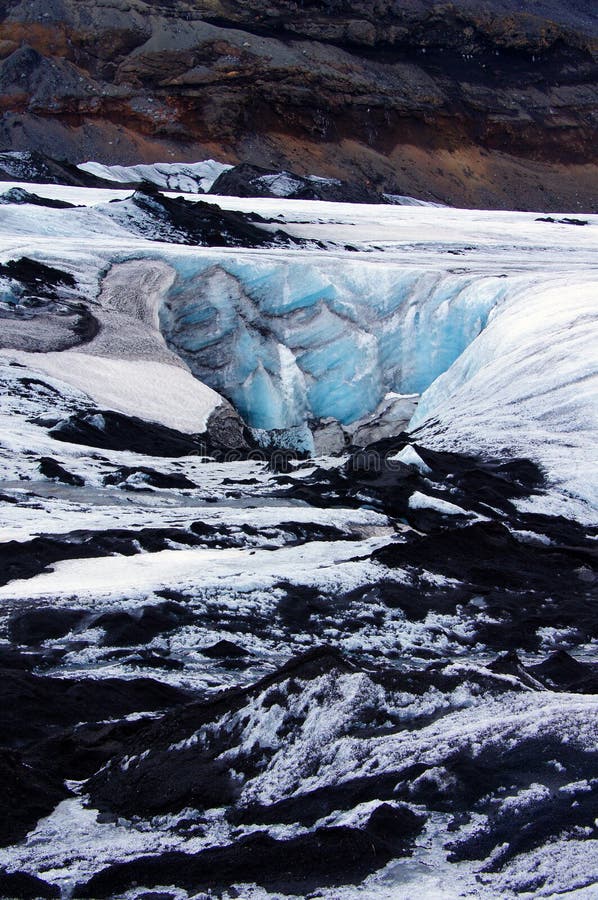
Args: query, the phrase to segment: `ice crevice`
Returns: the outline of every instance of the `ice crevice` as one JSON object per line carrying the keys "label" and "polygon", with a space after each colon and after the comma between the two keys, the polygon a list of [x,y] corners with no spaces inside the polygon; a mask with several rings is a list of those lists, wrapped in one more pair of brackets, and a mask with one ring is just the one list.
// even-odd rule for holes
{"label": "ice crevice", "polygon": [[[373,261],[321,258],[296,262],[291,259],[225,256],[218,258],[202,256],[173,262],[177,275],[166,292],[159,314],[160,327],[169,348],[184,360],[196,377],[228,399],[251,427],[260,431],[305,433],[306,427],[328,419],[347,427],[375,415],[391,396],[419,395],[456,360],[486,326],[490,312],[504,301],[511,283],[502,276],[429,271]],[[402,406],[401,428],[408,422],[414,404]]]}
{"label": "ice crevice", "polygon": [[598,499],[592,462],[598,437],[598,357],[587,349],[598,346],[597,275],[591,269],[580,275],[544,275],[534,271],[499,273],[423,269],[391,261],[311,256],[298,261],[283,256],[212,255],[172,261],[177,274],[165,293],[158,320],[168,347],[183,359],[195,376],[229,400],[255,432],[307,450],[338,449],[343,440],[362,445],[405,429],[416,433],[425,444],[445,450],[532,459],[542,467],[555,499],[552,511],[592,520]]}

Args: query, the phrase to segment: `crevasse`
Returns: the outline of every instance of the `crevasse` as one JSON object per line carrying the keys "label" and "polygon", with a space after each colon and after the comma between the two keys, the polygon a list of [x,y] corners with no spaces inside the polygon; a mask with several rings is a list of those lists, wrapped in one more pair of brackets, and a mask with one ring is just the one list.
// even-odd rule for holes
{"label": "crevasse", "polygon": [[347,425],[373,412],[388,392],[420,393],[449,368],[486,325],[490,311],[504,300],[508,280],[500,276],[429,271],[384,263],[330,259],[296,262],[286,259],[225,256],[177,260],[177,276],[160,311],[160,327],[170,347],[182,357],[199,379],[228,398],[252,428],[269,430],[299,427],[312,419],[331,418]]}

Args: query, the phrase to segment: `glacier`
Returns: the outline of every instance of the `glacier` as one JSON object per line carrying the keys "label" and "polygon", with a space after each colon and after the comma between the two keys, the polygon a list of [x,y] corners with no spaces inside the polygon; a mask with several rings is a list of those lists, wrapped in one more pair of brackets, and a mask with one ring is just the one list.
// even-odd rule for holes
{"label": "glacier", "polygon": [[[29,192],[79,205],[60,209],[7,200],[0,208],[0,630],[2,770],[18,789],[0,800],[0,895],[113,897],[238,895],[255,899],[290,893],[344,900],[428,897],[596,896],[597,627],[596,585],[598,397],[597,216],[586,216],[584,228],[534,215],[405,206],[218,197],[219,207],[243,213],[266,234],[284,233],[298,241],[197,247],[166,218],[158,224],[116,180],[114,190],[28,184]],[[306,458],[246,446],[232,458],[198,452],[196,434],[227,417],[246,432],[233,404],[264,446],[270,440],[321,453],[324,443],[338,454]],[[168,452],[152,438],[159,427],[177,431]],[[124,427],[120,442],[104,440],[109,420]]]}
{"label": "glacier", "polygon": [[423,395],[409,428],[432,447],[461,449],[474,447],[486,455],[505,453],[539,458],[551,483],[559,488],[560,502],[553,505],[550,511],[592,521],[598,508],[598,462],[595,449],[598,442],[598,273],[588,273],[583,281],[556,279],[549,284],[535,285],[492,311],[487,328],[466,349],[448,370],[435,380]]}
{"label": "glacier", "polygon": [[[567,219],[547,220],[534,214],[260,198],[217,197],[220,208],[261,217],[262,227],[273,233],[283,225],[287,234],[305,243],[291,249],[199,247],[146,239],[140,220],[127,229],[128,191],[37,185],[37,195],[78,204],[77,209],[44,209],[23,205],[2,207],[0,222],[1,259],[24,255],[66,268],[104,316],[118,311],[127,265],[133,265],[140,280],[158,264],[165,273],[163,286],[152,294],[153,321],[144,325],[156,362],[167,352],[196,377],[198,392],[203,384],[231,402],[261,442],[271,440],[312,452],[332,443],[337,451],[385,413],[389,433],[407,427],[417,396],[422,398],[410,428],[425,427],[425,436],[445,449],[462,449],[465,433],[471,450],[507,449],[537,460],[572,503],[594,506],[594,482],[584,461],[567,462],[567,447],[582,450],[596,438],[594,309],[598,216],[587,216],[578,228]],[[522,339],[515,380],[502,347],[502,323]],[[535,419],[533,396],[544,399],[552,389],[549,381],[570,383],[569,404],[540,402]],[[562,310],[540,344],[532,338],[544,307]],[[506,384],[521,385],[521,397],[510,396],[510,409],[519,410],[508,430],[503,427]],[[580,338],[568,356],[556,358],[551,348],[565,344],[573,326]],[[111,389],[112,407],[127,412],[131,401]],[[579,285],[586,285],[581,308],[573,303]],[[391,409],[388,397],[414,398]],[[318,443],[318,433],[336,434],[335,441]],[[129,310],[126,320],[134,331],[136,312]],[[97,355],[109,353],[100,335]],[[573,437],[570,422],[585,422]],[[90,383],[102,377],[89,369]],[[198,201],[198,194],[184,194],[185,199]],[[559,294],[546,294],[557,283]],[[527,313],[537,308],[533,322]]]}

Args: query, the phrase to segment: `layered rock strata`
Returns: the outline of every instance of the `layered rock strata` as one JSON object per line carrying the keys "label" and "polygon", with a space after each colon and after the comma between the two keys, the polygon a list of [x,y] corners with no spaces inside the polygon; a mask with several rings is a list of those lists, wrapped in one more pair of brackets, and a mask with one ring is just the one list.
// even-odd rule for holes
{"label": "layered rock strata", "polygon": [[469,206],[540,209],[590,209],[596,206],[597,13],[590,2],[562,4],[549,0],[524,8],[510,0],[453,4],[416,0],[406,4],[344,0],[332,3],[216,0],[191,4],[182,0],[167,3],[115,0],[97,3],[50,0],[43,5],[7,0],[0,7],[0,90],[3,116],[0,144],[4,149],[41,149],[53,156],[79,162],[88,157],[116,163],[205,158],[206,154],[231,163],[241,161],[348,179],[367,188]]}

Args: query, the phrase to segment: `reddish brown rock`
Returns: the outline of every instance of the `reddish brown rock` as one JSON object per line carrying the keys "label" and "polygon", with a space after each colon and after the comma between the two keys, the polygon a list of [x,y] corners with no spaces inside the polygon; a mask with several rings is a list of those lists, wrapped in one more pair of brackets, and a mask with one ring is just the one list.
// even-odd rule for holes
{"label": "reddish brown rock", "polygon": [[591,2],[542,0],[528,13],[512,0],[468,0],[462,4],[349,0],[264,3],[257,0],[214,0],[195,3],[112,0],[100,6],[88,0],[36,4],[7,0],[0,4],[0,106],[4,114],[0,132],[2,149],[41,149],[51,156],[125,163],[164,160],[194,160],[210,155],[233,163],[240,161],[339,177],[381,190],[470,206],[593,210],[598,202],[597,156],[598,88],[596,82],[598,16]]}

